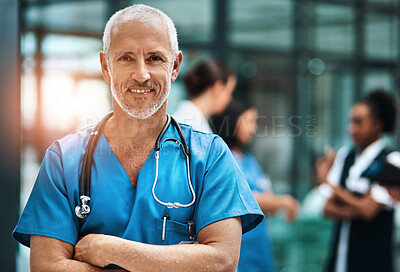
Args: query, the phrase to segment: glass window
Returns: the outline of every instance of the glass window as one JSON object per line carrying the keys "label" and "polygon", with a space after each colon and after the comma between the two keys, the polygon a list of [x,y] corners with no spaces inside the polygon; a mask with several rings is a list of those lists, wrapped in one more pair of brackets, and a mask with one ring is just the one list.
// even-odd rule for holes
{"label": "glass window", "polygon": [[355,99],[352,89],[354,88],[354,74],[352,70],[347,68],[338,67],[331,63],[327,62],[327,69],[325,73],[316,77],[312,75],[311,82],[312,87],[310,89],[312,93],[314,113],[317,120],[316,133],[314,139],[310,139],[311,148],[321,155],[323,150],[327,145],[337,149],[344,145],[348,140],[347,128],[349,120],[348,113]]}
{"label": "glass window", "polygon": [[398,56],[398,18],[394,16],[390,16],[380,15],[369,12],[366,16],[365,34],[366,36],[365,49],[366,57],[372,59],[396,59]]}
{"label": "glass window", "polygon": [[99,53],[102,49],[102,43],[100,39],[85,37],[79,37],[67,35],[62,35],[50,34],[45,36],[42,42],[42,51],[44,56],[43,67],[46,70],[53,70],[66,71],[81,75],[85,74],[88,75],[101,75],[101,70],[99,58]]}
{"label": "glass window", "polygon": [[33,70],[29,71],[25,71],[22,75],[21,82],[21,104],[22,128],[29,130],[33,128],[35,124],[35,121],[37,109],[37,99],[38,101],[37,93],[37,89],[36,76]]}
{"label": "glass window", "polygon": [[368,69],[365,73],[365,75],[363,81],[363,93],[365,94],[375,89],[380,88],[393,92],[396,88],[395,87],[395,78],[394,74],[391,70],[377,69]]}
{"label": "glass window", "polygon": [[354,21],[353,8],[347,6],[343,6],[324,4],[317,4],[315,8],[315,49],[324,52],[330,53],[351,54],[354,49],[355,38],[353,19]]}
{"label": "glass window", "polygon": [[229,2],[230,14],[229,19],[230,25],[229,34],[229,38],[233,46],[244,46],[268,48],[283,50],[288,50],[293,46],[292,9],[291,1],[285,0],[275,1],[277,0],[263,0],[249,1],[233,0]]}
{"label": "glass window", "polygon": [[37,47],[36,49],[37,41],[35,34],[32,32],[27,32],[21,36],[21,55],[25,57],[32,56],[36,53]]}
{"label": "glass window", "polygon": [[149,5],[159,9],[166,13],[173,21],[177,29],[178,33],[179,42],[184,43],[188,42],[193,43],[201,43],[210,42],[213,37],[213,28],[215,23],[214,18],[214,1],[210,0],[200,0],[196,1],[178,0],[163,1],[155,0],[143,0],[145,1],[140,1],[140,3]]}
{"label": "glass window", "polygon": [[40,28],[56,32],[59,31],[82,33],[87,33],[87,35],[102,35],[104,27],[107,8],[107,3],[104,1],[66,1],[43,4],[37,4],[38,1],[32,5],[25,5],[26,9],[23,14],[24,18],[24,28],[31,29]]}

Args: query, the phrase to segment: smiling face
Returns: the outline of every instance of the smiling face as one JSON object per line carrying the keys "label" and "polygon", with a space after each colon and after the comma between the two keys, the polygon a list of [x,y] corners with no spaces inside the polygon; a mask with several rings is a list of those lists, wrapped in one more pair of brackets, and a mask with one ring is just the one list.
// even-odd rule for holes
{"label": "smiling face", "polygon": [[111,37],[111,45],[108,57],[102,52],[100,56],[102,67],[103,76],[106,82],[110,83],[114,102],[114,112],[116,105],[132,118],[144,119],[149,117],[159,110],[163,105],[166,110],[166,102],[170,89],[171,82],[177,78],[182,58],[181,51],[174,60],[170,46],[167,28],[160,19],[155,18],[150,21],[145,23],[137,22],[127,22],[120,25],[113,30]]}

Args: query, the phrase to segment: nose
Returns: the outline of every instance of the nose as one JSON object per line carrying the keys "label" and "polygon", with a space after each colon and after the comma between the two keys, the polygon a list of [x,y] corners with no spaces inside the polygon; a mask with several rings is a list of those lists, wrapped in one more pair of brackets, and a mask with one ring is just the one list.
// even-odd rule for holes
{"label": "nose", "polygon": [[137,81],[142,83],[150,79],[151,76],[146,63],[143,59],[142,61],[137,61],[137,65],[134,68],[134,70],[132,74],[132,78]]}

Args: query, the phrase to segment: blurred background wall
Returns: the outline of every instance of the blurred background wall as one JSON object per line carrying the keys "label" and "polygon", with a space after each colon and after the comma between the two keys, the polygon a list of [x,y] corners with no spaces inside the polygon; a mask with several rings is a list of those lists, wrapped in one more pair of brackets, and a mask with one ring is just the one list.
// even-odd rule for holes
{"label": "blurred background wall", "polygon": [[[335,148],[350,142],[347,132],[348,112],[352,104],[364,94],[378,86],[398,94],[400,58],[399,54],[400,0],[142,0],[141,3],[157,7],[169,15],[176,24],[181,49],[184,55],[182,74],[198,60],[213,56],[225,59],[238,75],[238,84],[234,96],[250,101],[258,108],[260,116],[258,122],[259,130],[250,150],[262,164],[264,169],[272,178],[274,190],[278,193],[292,193],[302,204],[300,219],[294,224],[284,224],[282,215],[273,216],[269,221],[278,271],[321,271],[328,248],[331,223],[323,219],[318,212],[318,200],[311,189],[315,186],[314,159],[322,154],[324,146],[329,145]],[[139,1],[117,0],[34,0],[7,1],[9,5],[20,4],[19,10],[20,48],[21,86],[21,111],[15,109],[14,122],[21,120],[21,139],[21,164],[16,160],[11,164],[21,170],[21,179],[16,172],[14,191],[21,181],[21,210],[25,204],[34,182],[46,147],[55,139],[73,131],[95,123],[112,108],[108,87],[102,80],[98,54],[102,47],[101,37],[106,21],[116,10]],[[183,86],[179,79],[172,86],[168,109],[171,114],[180,100],[187,98]],[[18,271],[28,271],[29,250],[21,246],[17,258]],[[388,140],[398,149],[400,133]],[[1,206],[8,205],[4,198],[0,200]],[[11,249],[1,246],[2,253]]]}
{"label": "blurred background wall", "polygon": [[10,0],[0,1],[0,105],[0,211],[1,216],[0,225],[0,266],[2,271],[15,271],[16,267],[16,259],[17,245],[12,239],[10,234],[16,223],[19,216],[20,188],[20,147],[21,143],[20,124],[20,98],[19,43],[19,5],[18,1]]}

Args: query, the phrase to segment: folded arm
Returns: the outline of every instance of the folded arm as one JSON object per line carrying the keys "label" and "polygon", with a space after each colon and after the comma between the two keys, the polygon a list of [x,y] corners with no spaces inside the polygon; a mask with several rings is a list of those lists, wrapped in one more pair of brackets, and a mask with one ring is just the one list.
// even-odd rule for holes
{"label": "folded arm", "polygon": [[[44,240],[51,239],[51,243],[47,240],[45,245],[38,247],[36,243],[32,244],[31,265],[38,268],[32,271],[50,271],[107,271],[100,268],[113,263],[129,271],[188,271],[192,272],[199,271],[235,271],[239,256],[242,231],[240,218],[230,218],[213,223],[199,231],[198,238],[199,244],[190,244],[165,246],[145,244],[108,235],[94,234],[87,235],[80,240],[75,247],[75,256],[73,256],[74,246],[55,239],[37,236],[39,244]],[[49,255],[51,255],[51,266],[49,266]],[[58,243],[52,243],[54,239]]]}
{"label": "folded arm", "polygon": [[338,201],[335,197],[331,197],[327,199],[327,200],[324,207],[323,212],[326,217],[334,219],[351,219],[355,217],[355,211],[349,206],[339,202]]}
{"label": "folded arm", "polygon": [[115,264],[130,271],[188,271],[192,272],[199,271],[235,271],[238,261],[240,250],[240,246],[242,231],[240,218],[230,218],[224,220],[218,221],[203,228],[198,234],[198,238],[199,244],[171,245],[167,246],[145,244],[124,239],[113,236],[92,234],[85,237],[79,241],[75,248],[75,259],[80,260],[98,266],[103,267],[109,264]]}
{"label": "folded arm", "polygon": [[355,196],[343,188],[339,186],[332,186],[333,195],[327,200],[324,209],[324,214],[328,217],[332,217],[338,219],[357,219],[370,220],[374,218],[377,214],[383,207],[383,205],[375,201],[369,193],[361,197]]}
{"label": "folded arm", "polygon": [[84,262],[73,260],[74,246],[66,242],[54,238],[32,235],[30,242],[31,246],[30,257],[30,271],[35,272],[49,271],[56,272],[76,271],[87,272],[104,272],[109,271],[115,272],[119,270],[110,270],[99,268]]}

